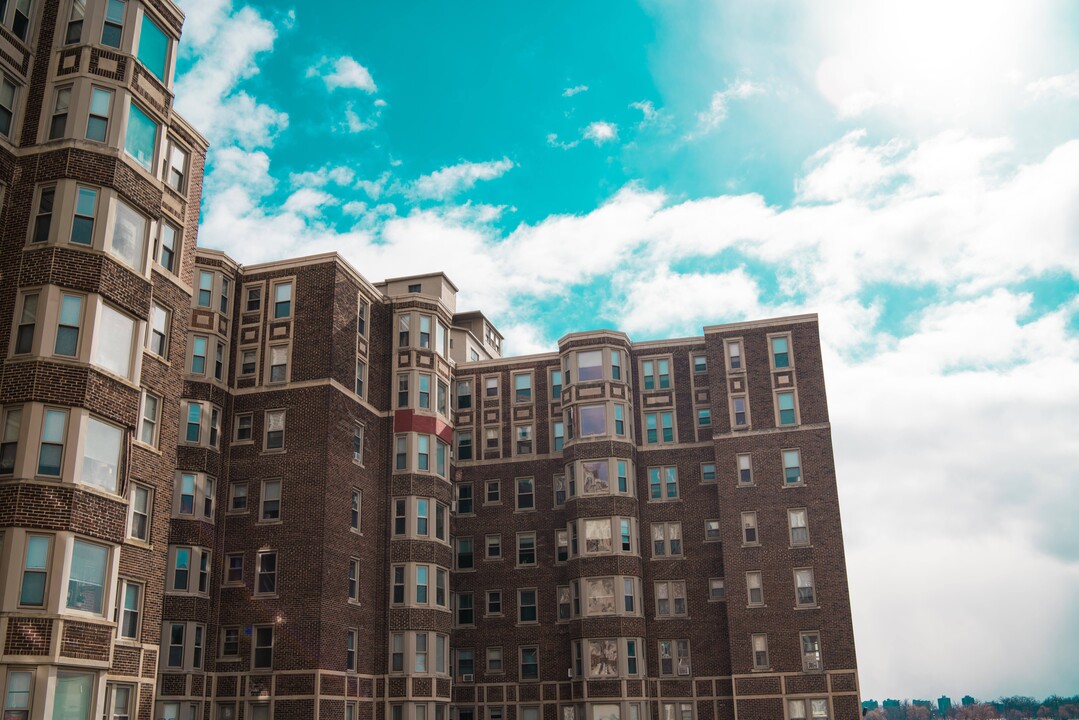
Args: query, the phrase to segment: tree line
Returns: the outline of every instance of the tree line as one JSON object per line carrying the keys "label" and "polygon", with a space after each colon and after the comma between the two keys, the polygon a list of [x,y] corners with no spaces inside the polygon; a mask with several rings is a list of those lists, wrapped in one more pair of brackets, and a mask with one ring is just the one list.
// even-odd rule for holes
{"label": "tree line", "polygon": [[864,720],[931,720],[941,718],[949,720],[1079,720],[1079,696],[1065,697],[1054,695],[1039,701],[1033,697],[1021,696],[1003,697],[995,701],[977,703],[966,705],[954,705],[942,715],[935,705],[931,708],[904,701],[899,706],[881,707],[868,712]]}

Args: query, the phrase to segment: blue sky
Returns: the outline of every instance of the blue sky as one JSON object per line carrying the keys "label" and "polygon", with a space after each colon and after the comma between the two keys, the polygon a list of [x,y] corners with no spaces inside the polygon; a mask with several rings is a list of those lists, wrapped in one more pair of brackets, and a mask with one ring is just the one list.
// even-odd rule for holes
{"label": "blue sky", "polygon": [[187,15],[176,89],[178,109],[212,140],[199,243],[224,249],[244,264],[337,249],[370,279],[445,269],[462,289],[459,307],[484,309],[504,331],[511,354],[548,350],[565,331],[617,326],[637,340],[698,333],[705,324],[809,311],[820,312],[863,691],[865,697],[1074,693],[1079,675],[1079,543],[1074,532],[1079,500],[1079,4],[1063,2],[907,2],[855,1],[708,3],[687,0],[577,3],[311,3],[180,0]]}

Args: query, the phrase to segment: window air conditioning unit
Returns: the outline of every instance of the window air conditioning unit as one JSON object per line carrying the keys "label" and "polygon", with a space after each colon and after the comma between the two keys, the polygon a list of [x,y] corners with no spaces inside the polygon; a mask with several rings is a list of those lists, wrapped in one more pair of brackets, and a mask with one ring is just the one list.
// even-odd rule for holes
{"label": "window air conditioning unit", "polygon": [[474,678],[474,674],[465,674],[461,675],[461,682],[469,683],[473,682]]}
{"label": "window air conditioning unit", "polygon": [[457,500],[451,500],[451,512],[456,514],[457,510]]}
{"label": "window air conditioning unit", "polygon": [[806,669],[815,671],[820,669],[820,665],[819,661],[815,660],[806,660]]}

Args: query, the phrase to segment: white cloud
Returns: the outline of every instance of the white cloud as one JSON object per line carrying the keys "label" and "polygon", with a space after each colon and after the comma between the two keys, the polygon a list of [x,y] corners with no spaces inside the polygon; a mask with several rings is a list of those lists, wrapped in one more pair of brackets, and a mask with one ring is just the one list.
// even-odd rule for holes
{"label": "white cloud", "polygon": [[547,144],[553,147],[556,147],[564,150],[576,147],[580,141],[576,140],[568,142],[560,141],[558,135],[555,133],[549,133],[546,138]]}
{"label": "white cloud", "polygon": [[589,124],[585,129],[582,136],[584,139],[591,140],[594,144],[598,145],[617,140],[618,136],[618,128],[616,124],[604,121],[596,121]]}
{"label": "white cloud", "polygon": [[708,109],[697,114],[697,127],[686,139],[692,139],[705,134],[719,127],[728,116],[730,101],[735,100],[742,100],[765,92],[763,87],[748,80],[739,79],[729,83],[724,90],[715,92],[712,96]]}
{"label": "white cloud", "polygon": [[508,157],[501,160],[477,163],[473,162],[463,162],[456,165],[443,168],[428,175],[422,176],[412,183],[410,192],[413,196],[423,199],[445,200],[459,193],[472,188],[478,182],[498,178],[515,166]]}
{"label": "white cloud", "polygon": [[919,126],[939,127],[961,123],[981,126],[1011,111],[1014,100],[1010,79],[1019,70],[1038,66],[1052,54],[1054,30],[1048,24],[1050,3],[1019,5],[999,0],[984,1],[964,0],[941,5],[930,0],[911,0],[900,5],[884,0],[825,0],[814,4],[800,26],[810,37],[799,39],[798,44],[813,49],[817,89],[841,117],[858,117],[874,110],[887,111],[889,119]]}
{"label": "white cloud", "polygon": [[643,127],[655,123],[659,118],[659,112],[652,101],[648,100],[644,101],[634,102],[628,106],[641,111],[643,117],[640,123],[639,127]]}
{"label": "white cloud", "polygon": [[303,217],[313,217],[319,215],[324,206],[336,204],[336,199],[333,195],[321,190],[309,187],[305,187],[295,191],[286,199],[283,208],[284,212]]}
{"label": "white cloud", "polygon": [[341,186],[348,186],[355,180],[355,171],[347,166],[328,166],[321,167],[316,171],[308,171],[290,174],[290,184],[295,187],[303,187],[322,188],[331,183]]}
{"label": "white cloud", "polygon": [[216,145],[235,142],[248,149],[268,145],[288,123],[288,115],[257,101],[245,92],[236,90],[240,82],[258,73],[257,56],[272,50],[277,33],[272,23],[248,6],[235,11],[230,0],[188,0],[181,5],[189,16],[181,51],[196,58],[193,66],[176,81],[177,110]]}
{"label": "white cloud", "polygon": [[608,311],[621,319],[620,328],[631,335],[669,326],[676,316],[683,327],[688,326],[696,332],[704,325],[761,316],[758,285],[742,268],[720,273],[676,273],[664,266],[653,271],[629,275],[624,283],[619,283],[619,301]]}
{"label": "white cloud", "polygon": [[333,59],[324,56],[319,62],[307,69],[306,77],[321,77],[328,90],[332,91],[340,88],[361,90],[370,94],[377,92],[377,87],[369,70],[350,56],[343,56]]}
{"label": "white cloud", "polygon": [[1035,99],[1050,97],[1060,97],[1070,99],[1079,99],[1079,70],[1068,74],[1057,75],[1038,79],[1029,83],[1025,87],[1025,92]]}
{"label": "white cloud", "polygon": [[564,90],[562,94],[563,97],[571,97],[589,90],[589,87],[586,85],[576,85],[578,86],[569,87]]}

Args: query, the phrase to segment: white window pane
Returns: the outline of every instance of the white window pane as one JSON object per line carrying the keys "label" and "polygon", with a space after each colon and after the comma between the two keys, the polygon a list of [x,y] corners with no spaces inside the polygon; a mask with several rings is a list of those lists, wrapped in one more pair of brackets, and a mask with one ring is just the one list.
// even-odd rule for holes
{"label": "white window pane", "polygon": [[59,673],[57,677],[53,709],[52,720],[89,720],[95,676],[91,674],[77,674]]}
{"label": "white window pane", "polygon": [[85,450],[80,481],[85,484],[92,485],[113,492],[117,492],[118,484],[118,472],[122,447],[123,432],[117,428],[90,417],[87,426],[87,436],[85,442]]}
{"label": "white window pane", "polygon": [[141,215],[122,201],[117,201],[110,245],[110,253],[141,274],[144,268],[144,254],[146,242],[147,220]]}
{"label": "white window pane", "polygon": [[101,310],[99,325],[94,334],[94,346],[91,362],[121,377],[130,378],[131,372],[132,347],[135,329],[135,320],[104,304]]}

